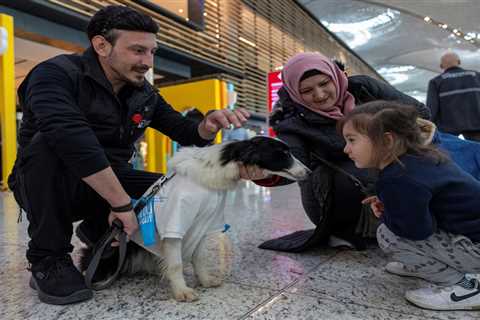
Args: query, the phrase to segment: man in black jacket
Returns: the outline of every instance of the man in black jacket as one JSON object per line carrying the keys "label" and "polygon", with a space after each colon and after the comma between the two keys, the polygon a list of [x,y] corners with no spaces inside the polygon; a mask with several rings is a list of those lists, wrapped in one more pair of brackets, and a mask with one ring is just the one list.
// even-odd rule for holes
{"label": "man in black jacket", "polygon": [[466,70],[460,67],[460,61],[459,56],[452,52],[448,52],[442,56],[440,66],[445,72],[429,81],[427,100],[426,104],[431,110],[432,116],[432,120],[438,127],[442,131],[456,135],[462,134],[467,139],[480,141],[480,75],[477,71]]}
{"label": "man in black jacket", "polygon": [[[244,110],[218,110],[210,113],[200,122],[185,118],[168,104],[144,78],[145,74],[153,65],[158,26],[151,18],[124,6],[109,6],[97,12],[89,23],[87,32],[92,46],[82,55],[61,55],[39,64],[27,77],[17,92],[25,115],[19,133],[19,151],[14,169],[9,178],[9,185],[21,207],[26,211],[29,222],[28,232],[30,237],[27,256],[32,274],[30,286],[37,290],[40,300],[52,304],[67,304],[89,299],[93,294],[85,285],[83,276],[74,266],[69,254],[71,250],[72,221],[84,220],[77,229],[78,238],[92,247],[115,218],[122,220],[126,234],[131,235],[138,227],[130,198],[139,198],[161,175],[132,169],[129,160],[134,152],[134,143],[144,132],[147,127],[152,127],[184,145],[205,145],[211,142],[219,130],[232,124],[239,128],[250,115]],[[249,170],[241,166],[242,177],[249,178]]]}

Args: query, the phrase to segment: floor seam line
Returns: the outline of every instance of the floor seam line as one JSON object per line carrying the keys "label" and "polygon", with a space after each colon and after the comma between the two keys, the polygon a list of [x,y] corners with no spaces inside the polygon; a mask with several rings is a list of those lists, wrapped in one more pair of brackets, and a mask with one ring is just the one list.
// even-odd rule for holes
{"label": "floor seam line", "polygon": [[309,274],[319,267],[323,264],[329,261],[335,257],[338,253],[337,251],[336,253],[324,261],[321,262],[316,265],[304,274],[300,276],[296,279],[284,287],[268,297],[254,307],[246,313],[237,319],[239,320],[243,320],[248,318],[248,317],[256,312],[269,303],[275,300],[279,297],[283,295],[286,291],[287,290],[299,282],[299,281],[304,279]]}

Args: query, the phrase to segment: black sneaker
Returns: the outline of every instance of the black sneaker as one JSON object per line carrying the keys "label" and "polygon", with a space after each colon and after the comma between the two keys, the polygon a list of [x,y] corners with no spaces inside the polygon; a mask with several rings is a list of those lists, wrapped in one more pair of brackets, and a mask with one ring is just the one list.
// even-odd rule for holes
{"label": "black sneaker", "polygon": [[86,287],[84,277],[73,264],[71,257],[67,255],[60,257],[47,256],[38,262],[32,264],[30,270],[32,274],[29,285],[32,289],[37,290],[40,301],[48,304],[61,305],[70,304],[87,300],[93,298],[93,291]]}

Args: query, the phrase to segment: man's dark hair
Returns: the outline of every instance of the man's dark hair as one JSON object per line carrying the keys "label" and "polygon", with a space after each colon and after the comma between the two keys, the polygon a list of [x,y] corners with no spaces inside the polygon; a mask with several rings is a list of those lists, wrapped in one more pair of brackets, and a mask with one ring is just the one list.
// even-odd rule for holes
{"label": "man's dark hair", "polygon": [[141,31],[156,34],[160,30],[158,26],[151,17],[125,6],[116,6],[112,5],[103,8],[96,13],[95,14],[90,21],[87,27],[87,34],[90,41],[94,36],[99,35],[103,36],[109,42],[114,45],[118,36],[115,30]]}

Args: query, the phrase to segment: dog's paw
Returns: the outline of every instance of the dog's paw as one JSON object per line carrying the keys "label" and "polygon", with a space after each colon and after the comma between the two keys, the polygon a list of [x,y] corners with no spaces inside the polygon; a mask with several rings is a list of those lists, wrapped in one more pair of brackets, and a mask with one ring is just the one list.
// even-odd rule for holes
{"label": "dog's paw", "polygon": [[176,301],[183,302],[191,302],[195,301],[199,298],[194,289],[187,287],[183,287],[185,288],[172,288],[173,294]]}
{"label": "dog's paw", "polygon": [[212,278],[205,279],[202,281],[200,281],[200,284],[205,288],[212,288],[221,286],[223,282],[223,279],[221,279],[214,277],[210,277]]}

